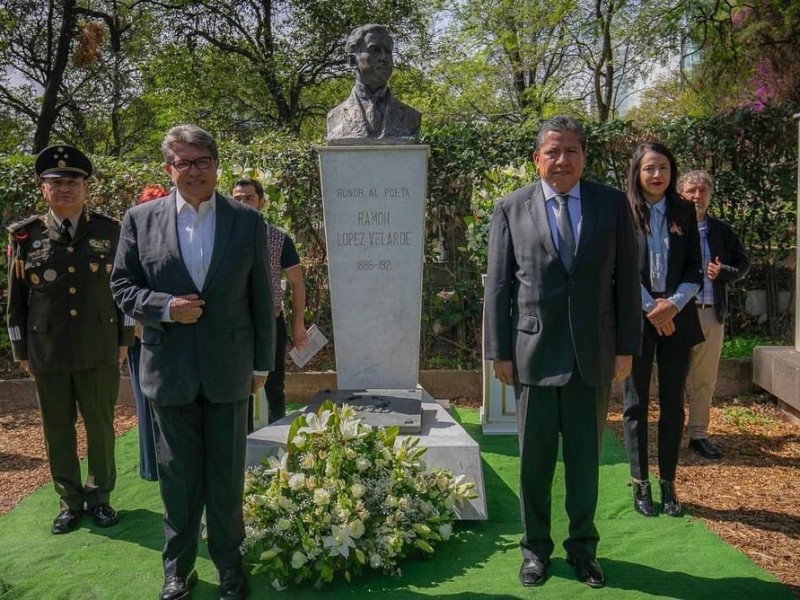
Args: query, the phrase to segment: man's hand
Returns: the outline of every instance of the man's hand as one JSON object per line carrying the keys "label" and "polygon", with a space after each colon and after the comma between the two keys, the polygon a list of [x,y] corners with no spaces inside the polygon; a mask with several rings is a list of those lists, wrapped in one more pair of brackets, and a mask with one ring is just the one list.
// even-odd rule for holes
{"label": "man's hand", "polygon": [[299,349],[304,347],[308,342],[308,336],[304,324],[295,324],[293,327],[293,338],[294,346]]}
{"label": "man's hand", "polygon": [[260,389],[264,387],[267,377],[259,375],[253,375],[251,385],[251,394],[257,394]]}
{"label": "man's hand", "polygon": [[668,300],[663,298],[656,299],[656,307],[645,315],[655,328],[661,327],[674,318],[678,313],[678,309],[673,303]]}
{"label": "man's hand", "polygon": [[632,355],[617,355],[615,358],[615,364],[614,381],[615,383],[623,380],[630,374],[632,366]]}
{"label": "man's hand", "polygon": [[495,360],[493,363],[495,377],[505,385],[514,385],[513,361],[509,360]]}
{"label": "man's hand", "polygon": [[125,346],[120,346],[119,349],[118,361],[120,368],[125,360],[126,360],[127,356],[127,352],[128,348]]}
{"label": "man's hand", "polygon": [[191,324],[196,322],[202,314],[202,308],[204,301],[199,299],[199,296],[195,294],[191,294],[183,296],[175,296],[170,301],[170,316],[173,321],[184,324]]}
{"label": "man's hand", "polygon": [[33,377],[33,373],[31,369],[30,362],[27,360],[20,360],[19,363],[21,367],[22,368],[27,372],[29,376]]}
{"label": "man's hand", "polygon": [[675,322],[671,320],[660,326],[656,327],[657,334],[664,337],[672,335],[676,331]]}
{"label": "man's hand", "polygon": [[716,258],[708,263],[707,270],[707,275],[710,280],[715,280],[719,275],[721,271],[722,265],[720,261],[719,257],[714,257]]}

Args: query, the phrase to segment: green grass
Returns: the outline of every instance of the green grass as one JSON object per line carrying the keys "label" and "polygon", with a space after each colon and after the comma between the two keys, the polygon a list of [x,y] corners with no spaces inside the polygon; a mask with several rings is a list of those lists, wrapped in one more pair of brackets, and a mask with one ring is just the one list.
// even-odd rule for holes
{"label": "green grass", "polygon": [[[477,410],[458,408],[454,415],[480,444],[489,520],[458,523],[455,537],[439,546],[432,557],[403,563],[401,577],[367,576],[350,584],[336,582],[321,591],[305,585],[279,594],[261,577],[251,577],[252,599],[328,600],[374,598],[407,599],[440,598],[488,600],[507,598],[547,600],[601,600],[671,598],[702,600],[710,598],[789,600],[793,597],[786,587],[708,530],[702,521],[693,517],[645,519],[633,512],[626,452],[609,431],[606,435],[601,460],[601,484],[597,523],[601,536],[599,556],[609,582],[606,588],[595,591],[577,582],[560,545],[567,533],[563,471],[559,462],[553,489],[553,534],[556,544],[546,584],[534,590],[521,588],[517,576],[521,557],[518,546],[521,530],[517,495],[519,470],[516,436],[483,436]],[[78,530],[66,536],[51,536],[48,529],[57,509],[57,498],[50,484],[41,488],[0,519],[0,600],[138,600],[158,597],[162,581],[160,553],[163,541],[158,485],[138,478],[136,430],[118,439],[118,482],[113,501],[122,518],[117,526],[103,531],[85,519]],[[197,564],[200,581],[192,596],[196,600],[218,598],[215,571],[203,542]]]}

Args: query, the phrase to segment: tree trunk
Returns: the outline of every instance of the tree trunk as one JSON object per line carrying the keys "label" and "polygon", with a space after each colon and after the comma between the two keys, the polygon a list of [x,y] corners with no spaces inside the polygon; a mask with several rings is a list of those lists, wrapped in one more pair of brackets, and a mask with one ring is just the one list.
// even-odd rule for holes
{"label": "tree trunk", "polygon": [[[56,51],[51,70],[48,74],[43,96],[41,109],[36,124],[36,128],[33,141],[33,150],[36,154],[48,146],[53,127],[59,114],[58,101],[62,82],[69,58],[76,16],[74,11],[76,0],[63,0],[60,29]],[[55,0],[50,0],[51,14]]]}

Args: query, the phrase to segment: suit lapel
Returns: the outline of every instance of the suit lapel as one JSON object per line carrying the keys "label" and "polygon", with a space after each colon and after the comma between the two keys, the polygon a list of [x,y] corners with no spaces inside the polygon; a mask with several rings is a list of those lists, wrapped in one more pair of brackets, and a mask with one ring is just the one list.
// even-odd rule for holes
{"label": "suit lapel", "polygon": [[233,221],[233,216],[225,198],[219,194],[216,195],[215,234],[211,260],[204,284],[203,289],[204,291],[208,289],[222,260],[228,243]]}
{"label": "suit lapel", "polygon": [[573,269],[578,264],[586,250],[586,248],[591,246],[591,242],[597,223],[597,212],[599,208],[598,204],[594,199],[595,188],[582,180],[580,184],[581,203],[580,234],[575,259],[573,262]]}
{"label": "suit lapel", "polygon": [[541,183],[538,182],[533,185],[526,201],[527,208],[533,222],[534,228],[538,237],[541,241],[549,255],[561,265],[561,262],[553,240],[546,211],[544,194],[543,193]]}

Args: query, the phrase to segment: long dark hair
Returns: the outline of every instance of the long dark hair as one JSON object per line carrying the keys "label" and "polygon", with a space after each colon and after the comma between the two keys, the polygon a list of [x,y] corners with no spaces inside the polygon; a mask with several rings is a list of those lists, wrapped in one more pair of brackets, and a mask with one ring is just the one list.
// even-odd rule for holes
{"label": "long dark hair", "polygon": [[647,152],[655,152],[666,157],[670,166],[670,179],[665,192],[667,207],[666,214],[670,228],[674,225],[685,232],[696,218],[692,203],[685,202],[677,191],[677,182],[679,174],[675,158],[669,149],[660,143],[648,142],[637,147],[632,157],[628,173],[627,186],[627,194],[633,215],[636,228],[643,233],[649,232],[650,206],[643,195],[639,172],[642,159]]}

